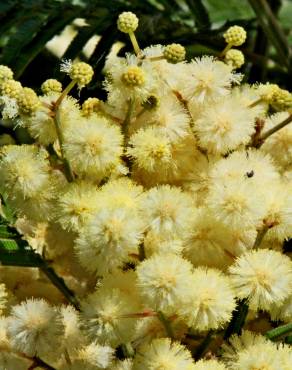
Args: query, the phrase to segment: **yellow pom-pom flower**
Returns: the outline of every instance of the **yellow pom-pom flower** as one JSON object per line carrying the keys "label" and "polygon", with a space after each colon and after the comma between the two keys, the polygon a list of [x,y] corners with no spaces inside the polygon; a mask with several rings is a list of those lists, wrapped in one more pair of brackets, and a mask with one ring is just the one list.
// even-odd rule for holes
{"label": "yellow pom-pom flower", "polygon": [[179,312],[179,316],[184,318],[188,325],[196,330],[201,331],[212,329],[217,329],[223,327],[231,318],[232,312],[235,308],[235,296],[232,288],[230,279],[222,274],[219,270],[204,268],[206,267],[199,267],[195,269],[191,279],[191,284],[192,288],[190,293],[189,293],[187,302],[180,306]]}
{"label": "yellow pom-pom flower", "polygon": [[190,262],[183,258],[172,254],[161,255],[157,254],[145,260],[137,267],[138,287],[139,287],[145,303],[155,310],[160,311],[167,315],[171,315],[176,314],[181,306],[185,304],[192,290],[192,266]]}
{"label": "yellow pom-pom flower", "polygon": [[266,310],[270,308],[272,304],[276,304],[281,305],[286,298],[292,293],[292,262],[288,257],[278,252],[271,250],[263,249],[248,252],[239,257],[236,261],[234,265],[229,268],[232,282],[234,286],[237,297],[241,299],[248,298],[250,307],[254,310],[262,309]]}
{"label": "yellow pom-pom flower", "polygon": [[246,38],[246,32],[243,27],[237,26],[236,25],[228,28],[224,35],[223,35],[226,42],[227,43],[233,46],[239,46],[243,44],[245,42]]}
{"label": "yellow pom-pom flower", "polygon": [[48,352],[52,353],[53,349],[57,353],[58,347],[59,349],[62,330],[61,320],[56,310],[52,307],[43,299],[30,299],[12,308],[11,319],[9,322],[8,329],[9,336],[13,347],[29,356],[46,356]]}

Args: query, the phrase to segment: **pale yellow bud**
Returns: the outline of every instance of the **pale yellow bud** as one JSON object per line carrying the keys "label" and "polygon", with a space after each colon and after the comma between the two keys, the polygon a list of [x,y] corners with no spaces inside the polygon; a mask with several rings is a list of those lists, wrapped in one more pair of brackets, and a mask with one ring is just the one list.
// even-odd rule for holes
{"label": "pale yellow bud", "polygon": [[235,49],[231,49],[226,53],[225,58],[226,63],[230,65],[235,69],[239,68],[243,65],[245,60],[244,55],[240,50]]}
{"label": "pale yellow bud", "polygon": [[57,93],[61,93],[62,91],[62,83],[55,79],[49,79],[45,81],[44,82],[41,86],[41,91],[42,89],[43,94]]}
{"label": "pale yellow bud", "polygon": [[82,105],[82,111],[83,115],[87,117],[91,115],[92,113],[97,112],[98,112],[100,105],[100,100],[97,98],[88,98]]}
{"label": "pale yellow bud", "polygon": [[226,42],[226,43],[230,44],[234,46],[239,46],[243,44],[245,42],[246,38],[246,32],[243,27],[238,26],[234,25],[236,26],[229,27],[227,31],[223,35]]}
{"label": "pale yellow bud", "polygon": [[30,88],[24,87],[19,93],[17,99],[18,104],[21,111],[24,114],[30,115],[34,113],[40,105],[40,102],[38,97],[36,93]]}
{"label": "pale yellow bud", "polygon": [[13,71],[8,67],[4,65],[0,65],[0,82],[11,79],[13,79]]}
{"label": "pale yellow bud", "polygon": [[174,43],[167,45],[164,49],[163,54],[166,60],[171,63],[177,63],[183,61],[185,58],[186,53],[185,49],[182,45]]}
{"label": "pale yellow bud", "polygon": [[140,67],[134,66],[130,66],[127,71],[122,74],[122,80],[126,85],[135,87],[136,86],[142,86],[145,82],[145,76],[143,71]]}
{"label": "pale yellow bud", "polygon": [[124,12],[119,15],[117,23],[117,26],[120,31],[124,33],[131,33],[135,31],[137,29],[139,20],[135,14],[131,12]]}
{"label": "pale yellow bud", "polygon": [[274,94],[273,99],[272,105],[278,110],[284,110],[291,109],[292,107],[292,95],[288,90],[282,89],[279,88]]}
{"label": "pale yellow bud", "polygon": [[74,63],[71,68],[69,75],[70,75],[71,79],[76,81],[80,87],[82,87],[88,84],[89,84],[92,79],[94,72],[92,68],[89,64],[82,62],[77,62],[79,63]]}
{"label": "pale yellow bud", "polygon": [[17,98],[17,97],[20,92],[22,88],[21,83],[17,81],[13,80],[6,80],[0,84],[0,93],[1,95],[5,95],[11,98]]}

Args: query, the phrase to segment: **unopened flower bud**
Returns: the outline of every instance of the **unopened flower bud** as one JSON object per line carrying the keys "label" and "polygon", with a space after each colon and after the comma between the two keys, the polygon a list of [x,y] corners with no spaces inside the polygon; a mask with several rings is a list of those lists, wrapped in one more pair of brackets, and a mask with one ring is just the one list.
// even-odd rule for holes
{"label": "unopened flower bud", "polygon": [[30,88],[24,87],[19,93],[17,98],[17,102],[22,113],[28,115],[30,115],[35,112],[40,105],[40,102],[38,97],[36,93]]}
{"label": "unopened flower bud", "polygon": [[240,50],[235,49],[231,49],[229,50],[228,50],[225,56],[225,60],[227,64],[231,65],[234,69],[240,68],[244,63],[245,60],[244,55]]}
{"label": "unopened flower bud", "polygon": [[226,43],[230,44],[234,46],[239,46],[243,44],[245,42],[246,38],[246,32],[243,27],[238,26],[234,25],[236,26],[229,27],[227,31],[223,35],[226,42]]}
{"label": "unopened flower bud", "polygon": [[22,88],[22,86],[20,82],[13,80],[6,80],[0,84],[0,94],[3,95],[7,96],[11,98],[17,98],[17,97],[20,92]]}
{"label": "unopened flower bud", "polygon": [[134,66],[130,66],[127,71],[122,74],[122,80],[126,85],[134,87],[138,86],[142,86],[145,82],[145,76],[143,71],[140,67]]}
{"label": "unopened flower bud", "polygon": [[91,115],[92,113],[97,112],[98,112],[100,105],[100,100],[97,98],[88,98],[87,101],[86,99],[82,105],[82,111],[83,115],[87,117]]}
{"label": "unopened flower bud", "polygon": [[94,72],[92,68],[89,64],[82,62],[77,62],[79,63],[74,63],[71,68],[69,75],[70,75],[71,79],[77,81],[79,87],[82,87],[88,84],[89,84],[92,79]]}
{"label": "unopened flower bud", "polygon": [[13,79],[13,71],[8,67],[4,65],[0,65],[0,82],[7,80]]}
{"label": "unopened flower bud", "polygon": [[120,31],[124,33],[129,33],[133,32],[137,29],[139,20],[135,14],[131,12],[124,12],[119,15],[117,23],[117,26]]}
{"label": "unopened flower bud", "polygon": [[42,85],[41,84],[41,89],[43,93],[47,95],[47,94],[54,93],[61,93],[62,91],[62,83],[55,79],[49,79],[45,81],[44,81]]}
{"label": "unopened flower bud", "polygon": [[186,53],[185,49],[182,45],[174,43],[167,45],[164,49],[163,54],[166,60],[171,63],[177,63],[183,61],[185,58]]}
{"label": "unopened flower bud", "polygon": [[292,95],[288,90],[282,89],[279,88],[274,94],[273,99],[272,105],[278,110],[284,110],[291,109],[292,107]]}

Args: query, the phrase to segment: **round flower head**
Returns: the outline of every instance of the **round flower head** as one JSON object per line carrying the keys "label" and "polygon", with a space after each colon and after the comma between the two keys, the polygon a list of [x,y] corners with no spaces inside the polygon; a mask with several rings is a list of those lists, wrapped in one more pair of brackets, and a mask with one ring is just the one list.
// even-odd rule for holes
{"label": "round flower head", "polygon": [[86,99],[82,105],[82,114],[86,117],[88,117],[95,112],[95,113],[99,111],[101,101],[97,98],[88,98],[87,101]]}
{"label": "round flower head", "polygon": [[134,182],[127,177],[121,177],[121,178],[109,181],[101,189],[101,197],[106,203],[106,207],[115,209],[119,207],[127,209],[132,211],[136,211],[140,210],[141,206],[141,202],[143,197],[143,187],[134,183]]}
{"label": "round flower head", "polygon": [[288,257],[278,252],[271,250],[262,249],[248,252],[239,257],[236,261],[234,265],[229,268],[231,278],[237,297],[241,299],[248,298],[249,302],[250,308],[254,310],[261,309],[267,310],[275,303],[280,306],[287,297],[291,294],[292,288],[292,262]]}
{"label": "round flower head", "polygon": [[4,81],[13,79],[13,71],[8,67],[4,65],[0,65],[0,83],[2,83]]}
{"label": "round flower head", "polygon": [[17,98],[17,102],[20,110],[24,115],[32,115],[37,109],[40,105],[40,101],[38,97],[34,91],[30,88],[25,87],[20,90],[20,91]]}
{"label": "round flower head", "polygon": [[217,161],[210,169],[209,175],[212,185],[221,184],[227,186],[232,183],[236,184],[243,181],[247,184],[257,187],[260,186],[269,186],[279,182],[280,176],[271,156],[255,149],[247,150],[241,150],[231,153],[227,158],[223,158]]}
{"label": "round flower head", "polygon": [[64,229],[76,231],[78,232],[81,228],[97,211],[100,207],[100,200],[99,193],[96,187],[90,183],[82,182],[68,184],[68,185],[60,195],[58,200],[58,204],[56,212],[56,216],[58,221]]}
{"label": "round flower head", "polygon": [[128,258],[129,254],[133,253],[137,253],[139,244],[141,240],[144,227],[144,225],[140,218],[132,216],[136,214],[128,210],[117,208],[113,210],[105,208],[99,211],[80,232],[80,235],[76,242],[76,252],[81,263],[88,271],[97,273],[98,275],[102,275],[122,265]]}
{"label": "round flower head", "polygon": [[108,346],[103,346],[97,343],[92,343],[82,348],[78,351],[77,356],[81,368],[86,368],[86,370],[90,370],[103,369],[108,368],[111,364],[113,359],[114,349]]}
{"label": "round flower head", "polygon": [[61,93],[62,91],[62,83],[55,79],[47,79],[46,82],[45,80],[41,86],[41,89],[43,93],[44,94],[57,93]]}
{"label": "round flower head", "polygon": [[135,14],[131,12],[124,12],[120,14],[117,21],[117,26],[120,31],[124,33],[131,33],[135,31],[137,29],[139,20]]}
{"label": "round flower head", "polygon": [[142,202],[144,216],[148,225],[148,229],[166,237],[171,235],[175,236],[179,236],[183,235],[190,225],[194,209],[192,199],[190,195],[184,192],[179,187],[172,187],[168,185],[163,185],[150,189],[145,195],[145,197]]}
{"label": "round flower head", "polygon": [[[138,132],[142,135],[149,136],[149,140],[151,140],[151,134],[158,138],[162,136],[162,133],[167,139],[168,137],[175,147],[175,142],[189,134],[190,118],[175,96],[173,94],[161,97],[159,106],[146,112],[144,111],[142,115],[130,126],[130,130],[134,132],[141,127],[145,130]],[[148,125],[153,123],[153,129]],[[159,126],[160,132],[156,129],[154,129]],[[150,149],[149,142],[148,145]]]}
{"label": "round flower head", "polygon": [[193,360],[190,352],[183,346],[178,342],[173,342],[168,338],[163,338],[159,339],[154,339],[152,342],[141,347],[134,360],[133,370],[158,370],[162,369],[165,370],[193,370]]}
{"label": "round flower head", "polygon": [[243,27],[237,26],[236,25],[228,28],[224,35],[223,35],[226,42],[227,43],[232,45],[233,46],[239,46],[243,44],[245,42],[246,38],[246,32]]}
{"label": "round flower head", "polygon": [[213,57],[207,56],[195,59],[190,63],[185,65],[184,76],[186,77],[182,77],[182,87],[180,91],[186,100],[194,101],[197,103],[203,103],[207,101],[214,101],[221,97],[229,94],[231,85],[240,82],[241,76],[232,72],[232,67],[220,61],[215,60]]}
{"label": "round flower head", "polygon": [[47,160],[47,152],[43,150],[38,150],[37,146],[29,145],[23,145],[19,146],[13,145],[8,145],[2,151],[2,157],[0,160],[0,170],[1,174],[0,181],[0,187],[7,196],[9,204],[20,213],[26,214],[33,219],[39,218],[45,220],[49,215],[51,207],[50,201],[55,197],[55,188],[57,184],[57,178],[49,172],[49,164]]}
{"label": "round flower head", "polygon": [[231,368],[235,365],[234,364],[238,359],[239,354],[251,347],[264,344],[268,342],[267,338],[259,334],[257,334],[247,330],[243,330],[240,336],[236,334],[232,335],[229,339],[227,344],[223,343],[222,347],[223,351],[223,355],[222,356],[225,363]]}
{"label": "round flower head", "polygon": [[229,151],[236,149],[241,144],[247,144],[250,140],[251,136],[254,132],[255,115],[253,110],[243,106],[237,97],[233,96],[224,98],[211,106],[207,106],[196,121],[194,129],[196,134],[198,137],[200,146],[213,154],[225,154]]}
{"label": "round flower head", "polygon": [[8,327],[8,333],[13,347],[18,351],[22,352],[31,357],[35,356],[46,357],[48,353],[53,353],[59,349],[62,331],[62,327],[59,315],[48,303],[41,299],[30,299],[18,305],[15,305],[12,309]]}
{"label": "round flower head", "polygon": [[[271,135],[266,139],[261,148],[262,151],[271,155],[275,160],[277,164],[284,168],[292,163],[292,124],[287,125]],[[288,112],[279,112],[267,118],[264,125],[263,134],[268,130],[274,127],[281,122],[288,118],[289,114]]]}
{"label": "round flower head", "polygon": [[0,84],[0,95],[3,95],[8,96],[8,97],[17,99],[17,98],[20,93],[22,89],[22,86],[20,82],[13,80],[7,80]]}
{"label": "round flower head", "polygon": [[227,64],[229,64],[235,69],[239,68],[244,64],[245,60],[244,55],[240,50],[235,49],[231,49],[229,50],[228,50],[225,56],[225,60]]}
{"label": "round flower head", "polygon": [[227,369],[224,364],[219,362],[216,360],[205,360],[203,359],[197,362],[196,362],[193,368],[193,370],[227,370]]}
{"label": "round flower head", "polygon": [[81,316],[84,321],[84,326],[91,340],[97,340],[101,343],[105,343],[113,347],[117,347],[119,344],[130,342],[135,332],[136,319],[128,316],[132,313],[140,312],[141,308],[133,298],[117,289],[105,289],[101,288],[94,293],[88,296],[82,304],[81,311]]}
{"label": "round flower head", "polygon": [[186,53],[185,49],[182,45],[173,43],[166,46],[165,47],[163,51],[163,55],[166,60],[171,63],[177,63],[183,61],[185,58]]}
{"label": "round flower head", "polygon": [[267,210],[267,205],[260,190],[255,188],[255,187],[244,181],[238,181],[236,182],[231,182],[224,184],[216,184],[211,187],[206,201],[214,217],[228,228],[235,229],[254,227],[260,224]]}
{"label": "round flower head", "polygon": [[160,255],[156,254],[142,262],[137,268],[137,284],[143,297],[145,303],[155,310],[160,311],[168,315],[175,314],[183,303],[184,304],[192,289],[191,281],[192,275],[192,266],[190,262],[178,256],[172,254]]}
{"label": "round flower head", "polygon": [[230,280],[218,270],[201,267],[195,269],[190,282],[192,288],[189,294],[187,303],[179,307],[179,316],[185,320],[189,326],[199,331],[203,331],[211,329],[217,329],[222,327],[231,319],[232,313],[235,307],[235,297],[231,287]]}
{"label": "round flower head", "polygon": [[70,78],[75,81],[76,81],[79,87],[80,88],[84,87],[84,86],[89,84],[91,82],[94,72],[92,68],[89,64],[82,62],[76,62],[78,63],[73,63],[70,69],[69,74]]}
{"label": "round flower head", "polygon": [[105,175],[118,163],[120,155],[122,154],[122,136],[119,128],[111,125],[105,119],[95,116],[91,116],[88,120],[84,119],[83,125],[69,127],[65,132],[65,142],[64,146],[66,157],[69,161],[73,169],[77,174],[84,175],[95,180],[99,180]]}
{"label": "round flower head", "polygon": [[146,170],[150,172],[157,170],[155,169],[168,168],[170,165],[172,160],[171,155],[171,146],[169,138],[158,128],[151,126],[145,129],[140,129],[138,132],[131,136],[129,143],[130,146],[127,151],[127,154],[133,158],[138,167]]}
{"label": "round flower head", "polygon": [[215,219],[209,211],[204,208],[200,208],[193,219],[188,232],[183,237],[183,253],[185,257],[191,261],[194,266],[198,266],[202,265],[212,267],[222,268],[226,266],[226,264],[231,262],[225,250],[226,244],[226,233],[224,233],[224,228],[222,224]]}

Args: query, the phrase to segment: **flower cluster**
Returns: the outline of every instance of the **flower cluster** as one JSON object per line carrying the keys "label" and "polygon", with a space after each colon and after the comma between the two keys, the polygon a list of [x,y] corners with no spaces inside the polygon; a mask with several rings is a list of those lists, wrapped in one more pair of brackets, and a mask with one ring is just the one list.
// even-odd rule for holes
{"label": "flower cluster", "polygon": [[[292,322],[292,257],[282,249],[284,241],[292,237],[292,113],[292,95],[275,84],[241,84],[243,75],[235,71],[245,62],[242,52],[230,47],[242,45],[246,38],[245,30],[237,26],[230,27],[224,34],[227,46],[219,56],[203,56],[187,62],[185,48],[180,44],[154,45],[141,50],[134,34],[139,20],[132,12],[123,12],[117,22],[118,29],[129,35],[135,52],[124,57],[110,56],[106,62],[104,87],[107,93],[106,102],[93,97],[81,103],[69,94],[76,84],[81,90],[95,77],[92,67],[83,62],[63,61],[61,68],[72,80],[65,89],[58,80],[48,79],[41,86],[41,95],[13,80],[13,73],[7,66],[0,66],[0,97],[3,121],[6,126],[21,125],[31,136],[33,144],[14,145],[12,139],[1,137],[0,157],[0,191],[5,205],[13,210],[17,219],[11,225],[50,266],[48,277],[55,271],[63,280],[47,280],[42,269],[13,267],[0,267],[0,369],[25,370],[40,367],[62,370],[198,370],[251,369],[286,370],[291,368],[292,352],[287,344],[274,343],[262,334],[272,329],[275,321]],[[234,326],[235,320],[242,323],[238,331]],[[210,349],[205,348],[211,338]],[[244,324],[244,331],[237,335]]]}

